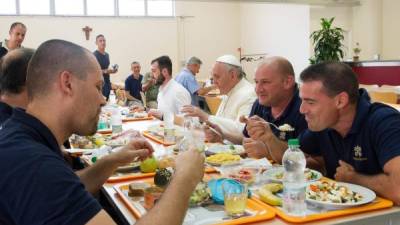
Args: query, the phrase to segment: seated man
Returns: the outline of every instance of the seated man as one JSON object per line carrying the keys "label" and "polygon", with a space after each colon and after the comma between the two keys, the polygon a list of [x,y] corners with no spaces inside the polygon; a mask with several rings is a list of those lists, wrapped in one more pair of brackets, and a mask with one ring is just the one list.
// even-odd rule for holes
{"label": "seated man", "polygon": [[132,74],[127,77],[125,81],[125,94],[127,101],[127,105],[130,106],[134,106],[138,105],[141,106],[143,105],[142,100],[141,94],[140,93],[142,90],[142,85],[143,75],[140,74],[140,70],[141,68],[139,63],[135,61],[131,63],[131,68]]}
{"label": "seated man", "polygon": [[[36,224],[45,222],[51,224],[61,223],[76,224],[114,224],[113,220],[101,208],[99,204],[86,190],[80,180],[62,158],[60,146],[73,132],[79,135],[92,135],[96,130],[101,106],[106,103],[101,91],[104,82],[100,68],[95,58],[89,51],[69,42],[58,40],[51,40],[44,43],[39,47],[29,63],[26,82],[29,101],[26,111],[14,109],[13,114],[9,120],[0,127],[0,169],[3,173],[0,177],[0,216],[2,223],[9,224]],[[188,151],[177,157],[176,173],[163,197],[153,209],[136,224],[181,224],[187,208],[190,195],[198,182],[202,179],[204,158],[197,151]],[[143,140],[137,140],[127,145],[122,151],[125,156],[126,162],[138,157],[143,158],[148,156],[151,145]],[[88,178],[102,180],[97,175],[107,169],[104,165],[99,170],[87,175]],[[122,164],[116,163],[111,165],[114,169]],[[78,110],[79,116],[75,115]]]}
{"label": "seated man", "polygon": [[157,98],[158,106],[157,110],[150,110],[148,115],[152,115],[160,119],[163,117],[163,113],[170,112],[175,114],[179,114],[181,108],[185,105],[190,105],[191,100],[189,92],[181,85],[172,78],[172,62],[168,56],[161,56],[154,60],[153,59],[152,68],[154,65],[154,76],[158,85],[160,85],[159,92]]}
{"label": "seated man", "polygon": [[[282,57],[269,57],[258,65],[255,75],[255,80],[256,86],[255,90],[258,97],[254,104],[250,113],[250,118],[246,121],[248,125],[243,132],[245,137],[252,137],[244,139],[244,147],[249,157],[258,158],[266,157],[270,159],[273,159],[269,153],[272,149],[279,147],[284,150],[287,149],[287,140],[291,138],[296,138],[308,127],[304,117],[299,110],[301,102],[298,89],[295,80],[294,70],[290,62],[286,59]],[[257,136],[257,129],[253,129],[259,121],[270,122],[277,126],[281,126],[285,124],[289,125],[295,129],[292,131],[282,131],[273,126],[271,126],[267,123],[262,123],[269,128],[261,128],[272,132],[267,136],[262,139]]]}
{"label": "seated man", "polygon": [[199,106],[199,95],[204,95],[215,88],[215,86],[204,87],[200,87],[195,77],[197,73],[199,73],[200,68],[202,63],[201,60],[196,57],[190,57],[186,63],[186,67],[182,69],[180,73],[176,76],[175,80],[188,90],[191,95],[191,100],[192,98],[191,104],[195,106]]}
{"label": "seated man", "polygon": [[34,49],[24,48],[18,48],[10,51],[4,56],[0,62],[0,125],[11,116],[12,112],[12,108],[18,107],[25,109],[28,102],[28,98],[25,85],[26,79],[26,72],[28,65],[30,59],[34,53]]}
{"label": "seated man", "polygon": [[145,94],[145,99],[147,109],[148,108],[156,109],[157,107],[157,97],[159,90],[159,86],[161,85],[158,85],[155,78],[154,79],[154,74],[156,71],[158,66],[157,65],[154,59],[151,63],[151,71],[146,73],[142,81],[142,90]]}
{"label": "seated man", "polygon": [[186,105],[182,111],[189,116],[195,116],[199,117],[201,121],[208,121],[209,123],[218,125],[221,129],[222,134],[225,136],[230,136],[234,139],[238,140],[242,140],[242,132],[244,125],[239,122],[239,118],[244,115],[246,116],[250,114],[251,107],[256,98],[253,85],[252,85],[246,80],[244,72],[242,70],[240,62],[233,55],[224,55],[217,59],[212,71],[213,75],[213,81],[216,87],[219,88],[221,94],[224,95],[221,103],[215,116],[209,115],[197,107]]}

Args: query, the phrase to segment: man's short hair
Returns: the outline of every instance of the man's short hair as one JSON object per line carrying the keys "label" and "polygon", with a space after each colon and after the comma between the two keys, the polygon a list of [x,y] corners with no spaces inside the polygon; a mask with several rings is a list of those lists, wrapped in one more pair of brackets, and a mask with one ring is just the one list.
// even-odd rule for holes
{"label": "man's short hair", "polygon": [[26,48],[20,48],[9,51],[3,58],[0,63],[0,86],[1,94],[20,94],[24,90],[26,82],[28,64],[35,51],[34,49]]}
{"label": "man's short hair", "polygon": [[102,37],[103,39],[104,37],[104,35],[102,34],[98,34],[100,35],[97,35],[95,40],[97,41],[98,39]]}
{"label": "man's short hair", "polygon": [[54,39],[42,43],[36,51],[29,64],[27,72],[27,86],[28,96],[30,100],[37,96],[44,96],[48,95],[52,85],[60,74],[66,70],[79,79],[84,80],[87,78],[87,74],[92,71],[95,71],[98,65],[94,64],[91,60],[92,53],[80,46],[67,41]]}
{"label": "man's short hair", "polygon": [[262,61],[259,63],[258,68],[264,65],[269,65],[273,67],[278,73],[284,76],[295,76],[295,73],[292,65],[286,58],[278,56],[273,56],[265,58],[263,61]]}
{"label": "man's short hair", "polygon": [[165,56],[161,56],[156,59],[157,63],[158,61],[158,66],[161,72],[164,68],[166,68],[170,76],[171,74],[172,76],[172,62],[170,58],[168,57],[170,56],[163,55]]}
{"label": "man's short hair", "polygon": [[349,101],[352,103],[356,103],[359,97],[358,87],[359,89],[358,80],[356,74],[352,71],[351,67],[343,63],[337,62],[323,62],[323,63],[312,65],[307,68],[300,74],[300,78],[302,82],[319,81],[322,83],[324,90],[328,96],[332,97],[342,92],[346,92],[349,97]]}
{"label": "man's short hair", "polygon": [[229,71],[229,72],[233,70],[234,71],[235,71],[239,79],[243,79],[242,78],[246,77],[246,75],[242,68],[242,67],[237,66],[226,63],[221,62],[219,63],[223,64],[227,71]]}
{"label": "man's short hair", "polygon": [[19,22],[14,22],[10,27],[9,33],[10,31],[10,34],[12,30],[19,25],[23,27],[25,30],[26,28],[26,27],[23,23]]}
{"label": "man's short hair", "polygon": [[194,65],[192,64],[197,65],[202,65],[202,61],[198,58],[194,56],[191,57],[187,60],[186,65]]}
{"label": "man's short hair", "polygon": [[130,64],[132,65],[136,64],[140,65],[141,64],[137,61],[134,61]]}

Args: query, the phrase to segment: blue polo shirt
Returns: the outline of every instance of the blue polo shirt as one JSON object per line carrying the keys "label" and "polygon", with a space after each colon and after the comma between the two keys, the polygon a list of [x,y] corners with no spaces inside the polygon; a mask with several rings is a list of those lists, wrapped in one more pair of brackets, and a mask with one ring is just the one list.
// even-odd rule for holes
{"label": "blue polo shirt", "polygon": [[[97,50],[96,49],[93,53],[97,60],[102,70],[108,69],[108,68],[110,64],[109,54],[107,53],[103,54]],[[106,73],[103,73],[104,84],[102,90],[103,94],[107,99],[108,100],[111,89],[111,87],[110,74]]]}
{"label": "blue polo shirt", "polygon": [[370,175],[382,173],[384,165],[393,158],[400,155],[400,113],[395,109],[382,103],[371,103],[368,94],[364,89],[360,89],[360,97],[357,106],[356,115],[351,128],[344,138],[335,129],[328,129],[318,132],[305,131],[300,137],[301,148],[303,151],[313,155],[322,155],[324,159],[328,177],[333,178],[339,165],[338,161],[342,160],[353,166],[357,172]]}
{"label": "blue polo shirt", "polygon": [[187,89],[191,96],[191,104],[197,106],[198,106],[198,98],[197,91],[201,88],[196,80],[194,75],[189,69],[185,68],[176,76],[175,80]]}
{"label": "blue polo shirt", "polygon": [[0,224],[85,224],[101,210],[99,203],[87,192],[77,176],[63,159],[59,146],[55,138],[51,132],[41,121],[19,109],[14,109],[13,114],[7,122],[0,126]]}
{"label": "blue polo shirt", "polygon": [[142,101],[142,99],[140,93],[142,90],[142,85],[143,75],[139,75],[139,79],[135,79],[132,74],[128,76],[125,81],[125,90],[128,91],[131,96],[141,101]]}
{"label": "blue polo shirt", "polygon": [[[260,117],[269,122],[273,123],[278,126],[285,125],[283,124],[288,124],[295,129],[294,131],[286,132],[281,131],[270,125],[270,127],[275,136],[282,140],[286,141],[292,138],[296,138],[303,132],[307,129],[307,123],[305,120],[304,115],[301,114],[299,110],[300,109],[301,101],[298,88],[296,87],[295,93],[294,93],[293,97],[284,111],[278,118],[274,118],[272,115],[271,107],[264,106],[259,103],[258,98],[254,103],[251,110],[249,117],[256,115]],[[244,136],[249,137],[246,128],[243,131]]]}
{"label": "blue polo shirt", "polygon": [[7,119],[11,116],[13,108],[7,104],[3,102],[0,102],[0,124],[4,123]]}

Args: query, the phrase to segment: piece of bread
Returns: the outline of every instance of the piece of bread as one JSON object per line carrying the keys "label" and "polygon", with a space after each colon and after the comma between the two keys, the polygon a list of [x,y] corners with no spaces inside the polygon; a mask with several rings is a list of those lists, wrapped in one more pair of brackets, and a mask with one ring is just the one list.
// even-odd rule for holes
{"label": "piece of bread", "polygon": [[131,197],[143,197],[144,195],[144,189],[151,186],[147,183],[140,182],[136,182],[134,183],[129,184],[129,188],[128,195]]}

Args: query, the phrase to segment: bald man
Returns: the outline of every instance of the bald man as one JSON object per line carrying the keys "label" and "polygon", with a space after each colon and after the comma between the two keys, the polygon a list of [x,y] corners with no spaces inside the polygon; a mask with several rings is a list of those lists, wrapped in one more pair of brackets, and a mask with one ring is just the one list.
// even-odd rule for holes
{"label": "bald man", "polygon": [[[7,224],[36,224],[45,222],[51,224],[63,223],[72,224],[115,224],[109,216],[86,189],[79,178],[65,162],[61,154],[60,145],[73,133],[80,135],[91,135],[95,133],[101,107],[106,103],[102,94],[103,78],[100,68],[94,56],[87,50],[70,42],[59,40],[51,40],[41,44],[29,63],[27,75],[27,90],[29,102],[26,111],[15,109],[10,119],[0,127],[0,169],[3,173],[0,177],[0,214],[1,222]],[[178,224],[182,223],[191,193],[197,184],[202,179],[204,158],[197,151],[188,151],[178,156],[175,175],[163,197],[158,203],[138,224]],[[121,154],[125,154],[126,162],[138,157],[142,159],[148,156],[151,145],[143,139],[137,139],[130,143],[121,150]],[[115,169],[124,163],[120,162],[108,166]],[[94,171],[86,177],[95,177],[99,175]],[[98,167],[100,173],[102,168],[109,170],[104,167]]]}

